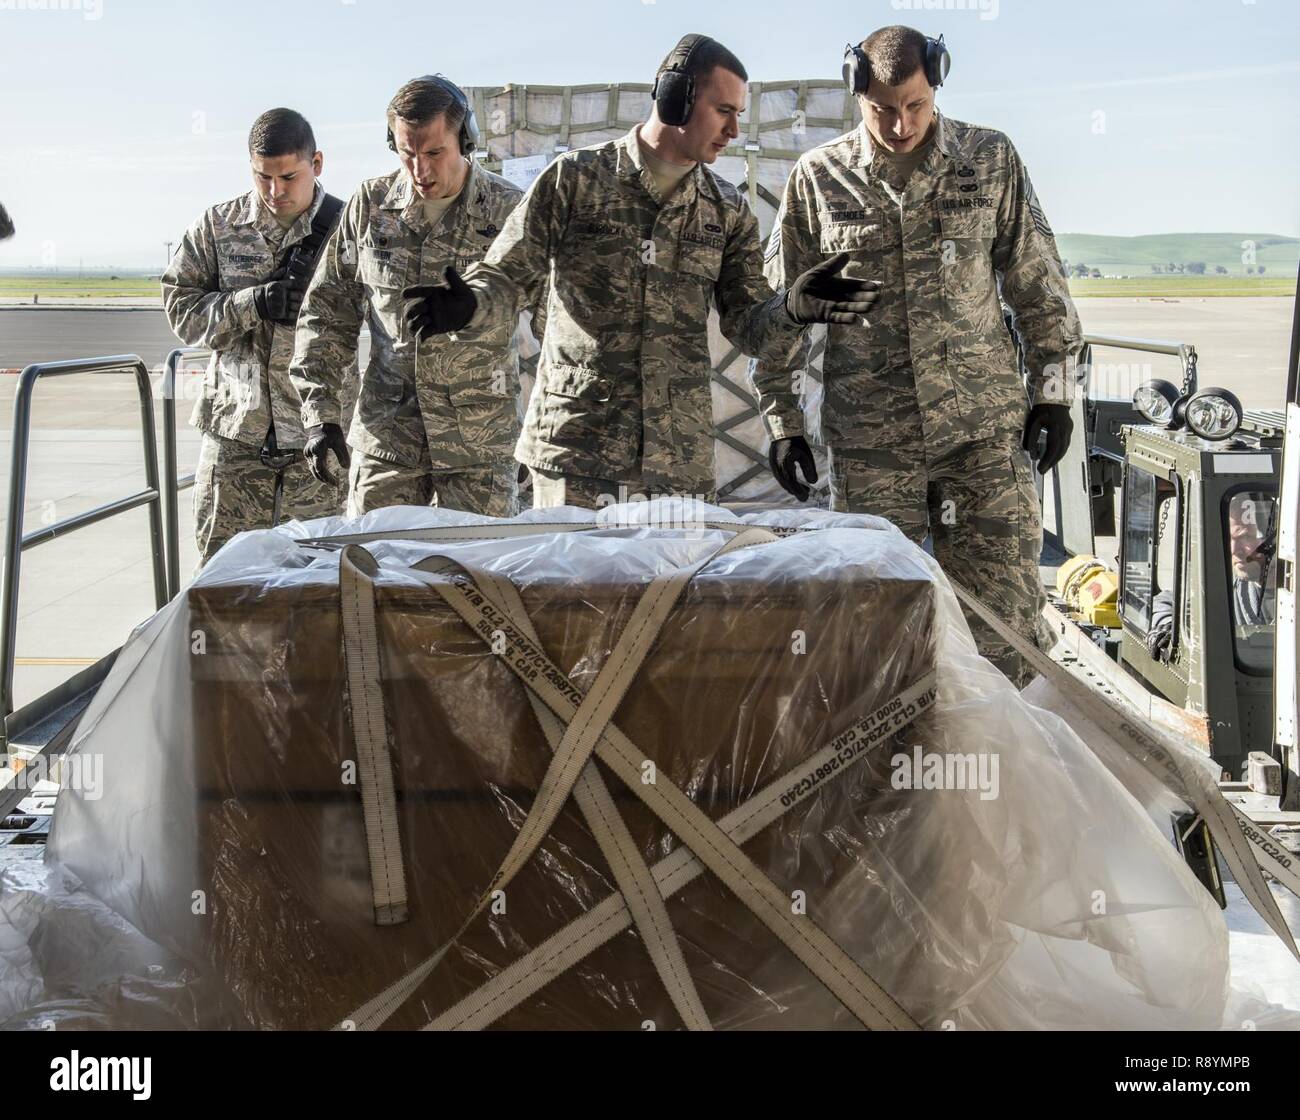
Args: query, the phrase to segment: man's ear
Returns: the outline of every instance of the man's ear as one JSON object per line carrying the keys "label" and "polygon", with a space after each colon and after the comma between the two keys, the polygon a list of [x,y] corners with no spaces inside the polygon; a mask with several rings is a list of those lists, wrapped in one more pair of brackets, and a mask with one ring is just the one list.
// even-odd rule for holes
{"label": "man's ear", "polygon": [[323,153],[318,150],[313,155],[311,163],[313,174],[318,177],[321,173],[323,165]]}

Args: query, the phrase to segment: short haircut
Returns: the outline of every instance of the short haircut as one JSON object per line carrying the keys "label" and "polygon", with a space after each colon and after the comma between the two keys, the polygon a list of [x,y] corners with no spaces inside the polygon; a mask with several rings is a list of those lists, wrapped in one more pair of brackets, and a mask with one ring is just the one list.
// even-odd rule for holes
{"label": "short haircut", "polygon": [[[716,68],[720,66],[739,77],[743,81],[749,81],[746,69],[733,52],[715,40],[710,39],[698,45],[683,71],[696,79],[697,87]],[[677,48],[661,62],[658,73],[665,71]]]}
{"label": "short haircut", "polygon": [[299,113],[287,108],[275,108],[261,114],[254,123],[250,131],[248,143],[250,156],[273,157],[297,153],[309,162],[318,150],[310,123]]}
{"label": "short haircut", "polygon": [[875,31],[862,42],[861,48],[867,57],[872,78],[888,86],[898,86],[908,80],[919,69],[923,69],[927,41],[925,35],[915,29],[900,25],[891,25]]}
{"label": "short haircut", "polygon": [[465,106],[453,94],[445,81],[436,81],[421,77],[407,82],[397,92],[389,103],[386,114],[388,126],[391,131],[397,118],[413,126],[421,126],[441,116],[445,116],[448,129],[458,132],[467,115]]}

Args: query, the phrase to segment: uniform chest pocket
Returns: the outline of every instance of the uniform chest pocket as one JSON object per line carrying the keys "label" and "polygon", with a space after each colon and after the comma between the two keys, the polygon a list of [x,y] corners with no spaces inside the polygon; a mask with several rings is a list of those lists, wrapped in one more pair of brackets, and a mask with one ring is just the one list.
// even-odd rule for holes
{"label": "uniform chest pocket", "polygon": [[819,237],[819,248],[824,253],[831,253],[863,251],[879,251],[884,245],[884,228],[880,222],[827,222],[824,218]]}
{"label": "uniform chest pocket", "polygon": [[722,265],[723,251],[721,244],[704,243],[694,241],[682,240],[678,263],[678,272],[689,277],[714,283],[719,277]]}
{"label": "uniform chest pocket", "polygon": [[992,242],[996,236],[996,225],[994,213],[991,208],[973,208],[975,209],[946,211],[941,214],[940,226],[944,240],[961,241],[983,241]]}
{"label": "uniform chest pocket", "polygon": [[362,244],[359,249],[358,268],[358,278],[370,289],[399,289],[406,286],[408,272],[411,262],[411,255],[408,250],[379,248]]}
{"label": "uniform chest pocket", "polygon": [[263,282],[264,278],[273,270],[274,262],[270,252],[259,252],[249,249],[244,249],[220,253],[218,260],[221,289],[229,291],[247,287]]}

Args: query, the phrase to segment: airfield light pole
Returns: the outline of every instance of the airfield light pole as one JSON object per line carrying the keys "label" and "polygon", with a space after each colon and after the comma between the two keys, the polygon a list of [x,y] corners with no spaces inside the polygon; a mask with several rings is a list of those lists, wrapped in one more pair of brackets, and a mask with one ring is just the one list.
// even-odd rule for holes
{"label": "airfield light pole", "polygon": [[164,272],[170,263],[171,255],[171,249],[174,242],[168,241],[164,242],[166,249],[166,256],[164,266]]}

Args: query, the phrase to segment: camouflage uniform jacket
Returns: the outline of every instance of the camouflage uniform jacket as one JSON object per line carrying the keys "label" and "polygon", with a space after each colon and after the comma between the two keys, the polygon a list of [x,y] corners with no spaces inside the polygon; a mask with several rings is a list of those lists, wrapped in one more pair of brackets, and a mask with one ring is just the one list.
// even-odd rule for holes
{"label": "camouflage uniform jacket", "polygon": [[[864,325],[829,325],[824,363],[823,430],[831,447],[885,447],[916,428],[900,422],[903,412],[919,414],[927,448],[1021,433],[1029,403],[1069,399],[1056,394],[1071,383],[1082,334],[1053,236],[1017,152],[1003,133],[937,116],[932,146],[900,194],[881,177],[888,172],[863,127],[803,154],[791,175],[765,256],[767,277],[775,285],[784,284],[815,263],[844,250],[851,255],[844,273],[882,281],[881,297]],[[770,436],[777,438],[803,434],[803,415],[786,370],[758,363],[751,374]],[[1028,388],[1019,374],[1014,344],[1000,310],[999,291],[1013,311],[1024,348]]]}
{"label": "camouflage uniform jacket", "polygon": [[299,399],[290,382],[288,370],[294,344],[294,327],[260,320],[253,304],[253,289],[265,283],[289,249],[311,233],[311,223],[326,193],[317,183],[313,203],[285,232],[254,192],[209,208],[187,232],[162,278],[163,305],[170,327],[185,345],[209,347],[213,350],[202,392],[191,415],[191,423],[206,433],[261,446],[273,419],[279,447],[302,447],[304,438]]}
{"label": "camouflage uniform jacket", "polygon": [[432,231],[421,200],[403,170],[363,182],[344,210],[339,224],[327,243],[300,312],[291,377],[301,396],[303,424],[341,423],[341,375],[355,359],[362,321],[370,325],[370,353],[347,438],[350,445],[373,457],[415,468],[426,462],[434,470],[457,470],[509,458],[518,430],[518,367],[513,320],[465,341],[439,336],[420,343],[406,327],[401,291],[409,285],[441,283],[448,265],[463,273],[486,252],[522,194],[516,186],[471,162],[462,193]]}
{"label": "camouflage uniform jacket", "polygon": [[482,262],[467,275],[481,302],[467,333],[510,316],[516,307],[536,304],[545,295],[545,324],[538,375],[514,457],[532,467],[607,479],[635,477],[638,467],[645,485],[710,494],[715,487],[707,316],[712,303],[718,307],[722,333],[743,351],[789,362],[796,356],[801,329],[785,314],[783,294],[774,294],[764,278],[757,222],[740,191],[703,165],[695,167],[665,202],[643,162],[635,129],[617,140],[564,154],[551,163],[535,181]]}

